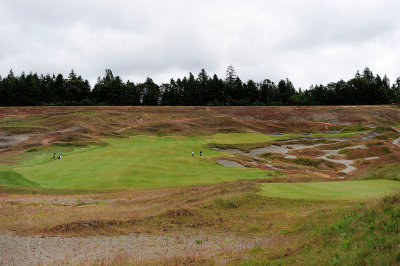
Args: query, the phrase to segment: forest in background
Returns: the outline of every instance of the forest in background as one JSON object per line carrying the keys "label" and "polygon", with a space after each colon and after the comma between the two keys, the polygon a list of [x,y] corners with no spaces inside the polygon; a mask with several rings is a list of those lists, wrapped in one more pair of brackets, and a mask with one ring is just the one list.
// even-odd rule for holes
{"label": "forest in background", "polygon": [[296,88],[289,79],[284,79],[276,83],[268,79],[258,82],[251,80],[244,82],[238,77],[234,68],[229,66],[226,72],[226,76],[222,79],[215,74],[210,76],[203,68],[196,77],[191,73],[186,77],[177,80],[171,79],[169,83],[157,84],[149,77],[142,83],[135,83],[129,80],[124,82],[120,76],[115,76],[110,69],[106,69],[104,76],[98,78],[96,83],[92,88],[87,80],[73,71],[66,77],[60,74],[45,75],[34,73],[15,75],[12,70],[5,78],[0,77],[0,106],[71,105],[140,105],[197,106],[208,105],[212,106],[287,105],[366,105],[400,103],[400,77],[392,84],[386,75],[382,77],[374,74],[369,68],[365,68],[360,74],[359,70],[354,77],[347,81],[342,80],[324,85],[313,85],[304,90]]}

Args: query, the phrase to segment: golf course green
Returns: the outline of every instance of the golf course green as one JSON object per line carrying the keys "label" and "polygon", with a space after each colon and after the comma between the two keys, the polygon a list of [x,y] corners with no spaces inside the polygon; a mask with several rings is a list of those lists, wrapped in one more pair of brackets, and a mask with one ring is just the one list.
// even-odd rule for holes
{"label": "golf course green", "polygon": [[[242,179],[266,178],[271,172],[247,168],[232,168],[224,167],[216,163],[212,158],[220,156],[229,156],[231,155],[208,148],[206,144],[211,142],[220,143],[253,142],[270,140],[277,137],[261,134],[219,134],[207,137],[171,137],[135,136],[128,138],[106,140],[110,145],[98,145],[85,148],[79,148],[68,151],[68,147],[55,146],[39,152],[32,158],[23,161],[23,165],[9,169],[45,188],[95,189],[132,187],[137,188],[153,188],[212,184],[227,181]],[[52,152],[58,153],[62,152],[63,156],[61,160],[52,160]],[[203,151],[203,157],[199,156],[199,151]],[[195,152],[195,157],[191,156],[192,151]],[[10,183],[9,177],[6,183]]]}
{"label": "golf course green", "polygon": [[269,197],[277,197],[295,199],[329,200],[364,200],[370,198],[376,198],[400,189],[400,181],[382,180],[360,180],[358,181],[323,182],[297,183],[276,183],[262,184],[262,194]]}

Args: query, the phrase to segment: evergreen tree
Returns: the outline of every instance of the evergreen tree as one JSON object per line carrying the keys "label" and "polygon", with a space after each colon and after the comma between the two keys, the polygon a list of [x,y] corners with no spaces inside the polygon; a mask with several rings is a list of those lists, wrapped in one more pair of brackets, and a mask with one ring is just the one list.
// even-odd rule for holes
{"label": "evergreen tree", "polygon": [[296,92],[294,87],[292,83],[289,79],[285,79],[287,80],[281,80],[278,84],[278,91],[280,96],[280,100],[282,104],[287,105],[287,104],[291,104],[289,101],[290,97],[295,95]]}
{"label": "evergreen tree", "polygon": [[196,91],[195,96],[199,97],[197,104],[200,105],[204,105],[212,101],[210,94],[209,81],[210,79],[205,70],[206,69],[202,69],[198,75],[197,82],[198,83]]}
{"label": "evergreen tree", "polygon": [[140,105],[141,103],[142,96],[140,88],[132,82],[131,82],[128,80],[125,85],[125,91],[123,104],[128,105]]}
{"label": "evergreen tree", "polygon": [[391,92],[392,92],[391,101],[393,103],[400,103],[400,77],[398,78],[397,78],[392,87]]}
{"label": "evergreen tree", "polygon": [[257,85],[253,80],[249,80],[246,85],[245,94],[245,98],[248,105],[259,104],[260,102],[259,97],[259,93]]}
{"label": "evergreen tree", "polygon": [[155,84],[151,78],[147,78],[145,83],[139,84],[139,88],[140,86],[142,88],[143,98],[143,105],[158,105],[160,102],[160,97],[161,95],[159,87],[157,84]]}
{"label": "evergreen tree", "polygon": [[87,80],[83,80],[81,76],[77,76],[75,72],[72,70],[68,77],[65,84],[66,88],[66,90],[67,100],[68,104],[78,104],[82,102],[84,100],[88,100],[90,91],[90,86],[88,81]]}
{"label": "evergreen tree", "polygon": [[261,83],[260,88],[260,100],[263,104],[268,105],[276,105],[279,100],[279,93],[277,87],[273,82],[268,79],[266,79]]}

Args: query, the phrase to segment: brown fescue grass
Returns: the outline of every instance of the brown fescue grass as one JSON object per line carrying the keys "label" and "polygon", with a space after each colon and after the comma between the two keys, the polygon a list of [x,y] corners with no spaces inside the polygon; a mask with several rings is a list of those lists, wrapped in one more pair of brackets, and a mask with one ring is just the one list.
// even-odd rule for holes
{"label": "brown fescue grass", "polygon": [[258,195],[257,183],[248,180],[216,185],[185,188],[133,191],[73,196],[48,196],[14,195],[2,200],[0,204],[0,222],[1,230],[12,230],[23,235],[46,235],[83,236],[104,234],[109,235],[122,234],[133,232],[160,234],[184,230],[186,228],[193,229],[220,230],[245,235],[265,235],[295,230],[297,221],[321,208],[331,210],[337,208],[329,202],[307,202],[295,200],[268,198]]}
{"label": "brown fescue grass", "polygon": [[[257,190],[256,186],[252,183],[248,182],[235,182],[209,186],[203,186],[184,188],[177,188],[146,190],[135,190],[72,195],[36,195],[4,194],[0,199],[0,223],[1,229],[10,230],[16,230],[22,234],[34,232],[38,233],[43,229],[50,229],[59,225],[65,225],[77,223],[75,230],[79,230],[78,234],[96,234],[96,230],[89,232],[80,232],[79,227],[79,222],[84,223],[90,221],[105,221],[105,225],[111,221],[119,221],[126,222],[127,226],[135,221],[140,221],[149,217],[153,217],[166,212],[171,209],[180,209],[200,205],[211,198],[227,195],[234,195],[246,192],[253,192]],[[75,233],[66,231],[66,235]],[[54,230],[50,233],[54,234]]]}

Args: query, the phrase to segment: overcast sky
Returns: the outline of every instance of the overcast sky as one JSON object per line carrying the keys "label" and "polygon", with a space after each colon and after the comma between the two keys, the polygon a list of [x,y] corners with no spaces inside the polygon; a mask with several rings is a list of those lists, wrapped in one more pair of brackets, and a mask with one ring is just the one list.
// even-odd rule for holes
{"label": "overcast sky", "polygon": [[193,72],[196,76],[202,67],[210,74],[216,73],[223,78],[227,66],[232,64],[242,80],[252,79],[258,81],[268,78],[274,81],[289,77],[296,87],[308,88],[311,84],[324,83],[353,77],[356,71],[367,66],[375,73],[388,75],[392,82],[400,75],[400,1],[396,0],[255,0],[125,0],[34,0],[0,0],[0,75],[5,77],[11,68],[18,74],[22,71],[28,72],[69,74],[71,68],[93,83],[108,67],[126,81],[143,82],[148,75],[158,82],[168,82],[171,77],[178,78]]}

